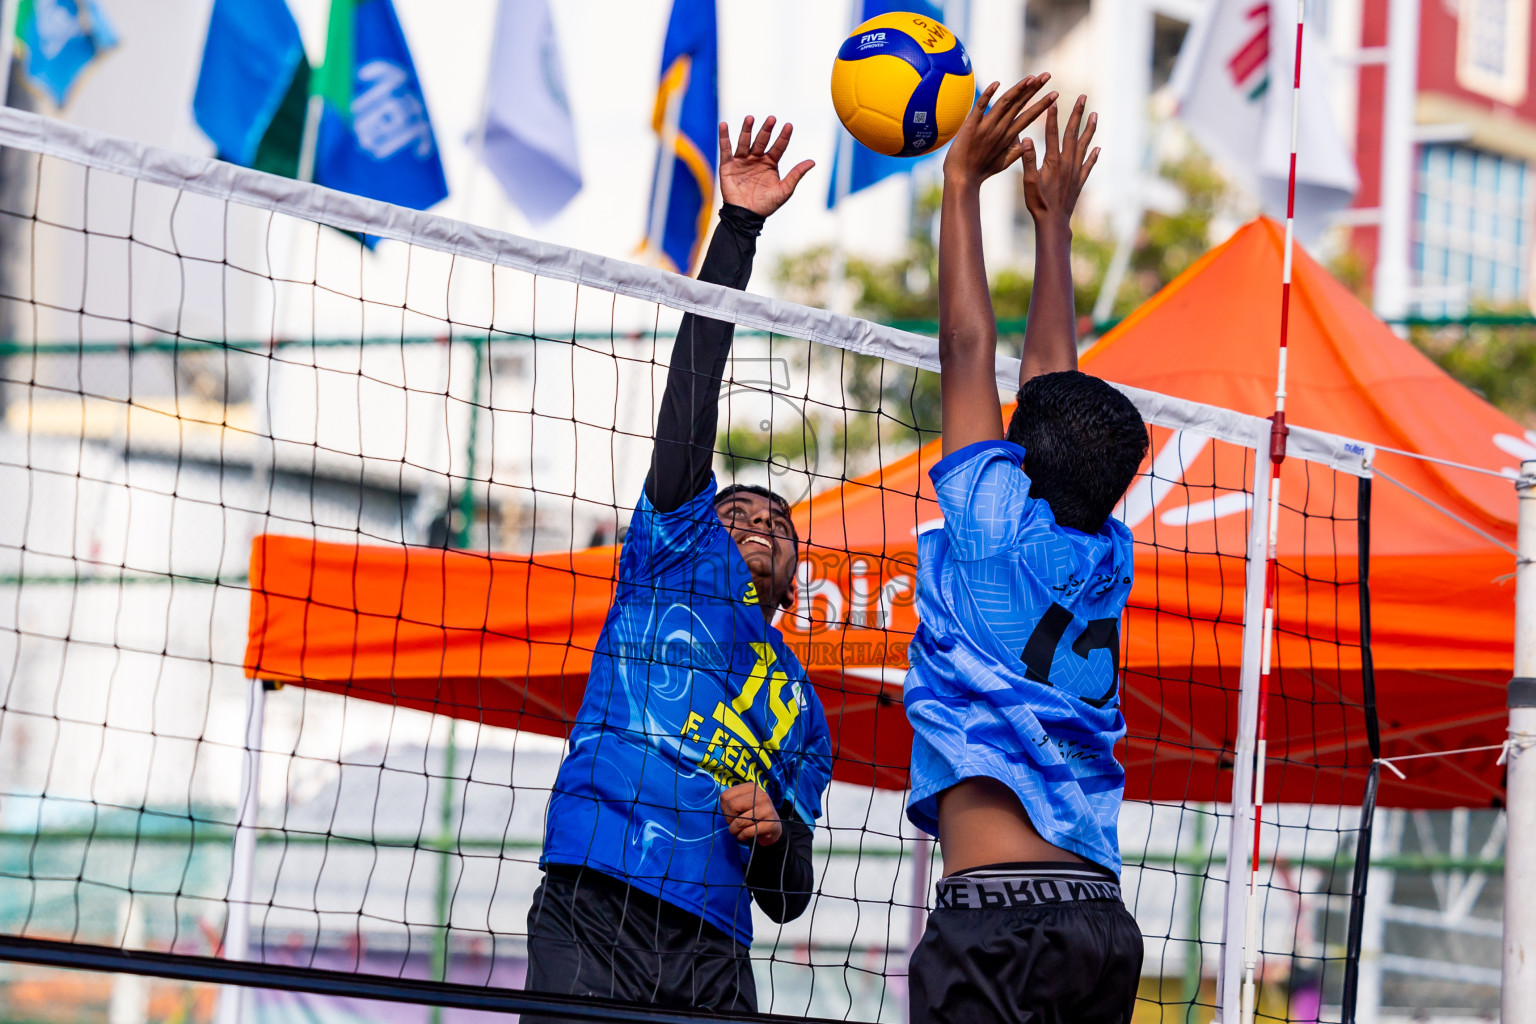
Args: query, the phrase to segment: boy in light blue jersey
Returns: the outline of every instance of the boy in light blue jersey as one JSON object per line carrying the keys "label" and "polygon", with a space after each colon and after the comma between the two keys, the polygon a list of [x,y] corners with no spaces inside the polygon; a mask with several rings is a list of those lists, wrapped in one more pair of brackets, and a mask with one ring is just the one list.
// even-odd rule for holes
{"label": "boy in light blue jersey", "polygon": [[[1089,148],[1097,124],[1080,97],[1059,139],[1054,92],[1031,104],[1050,76],[1022,80],[987,108],[998,86],[987,88],[946,157],[940,245],[940,337],[943,458],[930,471],[945,524],[919,538],[919,618],[904,698],[914,734],[909,818],[940,839],[946,873],[909,973],[910,1022],[1129,1024],[1142,962],[1142,937],[1120,897],[1117,822],[1125,781],[1113,748],[1126,732],[1118,693],[1119,622],[1129,596],[1133,567],[1131,535],[1110,513],[1130,484],[1148,448],[1146,427],[1132,404],[1109,384],[1077,371],[1070,217],[1099,150]],[[980,241],[979,185],[1022,156],[1026,202],[1036,225],[1036,263],[1015,414],[1005,433],[996,391],[996,335]],[[1045,155],[1038,168],[1033,144],[1019,133],[1045,111]]]}

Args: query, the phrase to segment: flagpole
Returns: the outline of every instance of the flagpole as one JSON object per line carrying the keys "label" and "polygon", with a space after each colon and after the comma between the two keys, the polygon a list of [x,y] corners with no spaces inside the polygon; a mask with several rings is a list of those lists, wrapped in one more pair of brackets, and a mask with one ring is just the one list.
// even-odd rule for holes
{"label": "flagpole", "polygon": [[297,179],[304,182],[313,182],[320,121],[323,114],[323,97],[313,91],[308,98],[297,171]]}
{"label": "flagpole", "polygon": [[840,131],[836,159],[836,177],[834,187],[834,235],[831,250],[828,277],[827,305],[829,310],[838,313],[848,313],[844,299],[846,274],[845,231],[846,221],[844,202],[851,192],[852,163],[855,157],[854,139],[845,128]]}
{"label": "flagpole", "polygon": [[[687,88],[686,73],[684,79],[674,87],[668,97],[660,134],[658,158],[647,242],[649,260],[653,266],[661,266],[664,254],[665,220],[670,207],[670,194],[677,155],[676,150],[681,103]],[[692,267],[678,267],[678,271],[685,274],[691,272]]]}
{"label": "flagpole", "polygon": [[15,48],[16,29],[21,0],[3,0],[0,4],[0,28],[3,28],[6,45],[0,48],[0,105],[5,105],[8,101],[8,93]]}
{"label": "flagpole", "polygon": [[318,135],[323,117],[324,99],[320,91],[318,79],[324,75],[325,60],[331,56],[332,41],[330,37],[336,0],[331,0],[327,22],[326,50],[320,63],[314,67],[311,73],[307,103],[296,177],[301,181],[313,183],[318,144]]}

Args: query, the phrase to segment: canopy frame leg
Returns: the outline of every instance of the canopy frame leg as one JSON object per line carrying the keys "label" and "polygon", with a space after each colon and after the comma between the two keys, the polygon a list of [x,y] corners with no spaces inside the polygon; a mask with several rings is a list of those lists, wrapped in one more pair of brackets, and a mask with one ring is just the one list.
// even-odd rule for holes
{"label": "canopy frame leg", "polygon": [[[241,797],[237,812],[227,902],[227,914],[222,953],[225,959],[246,961],[249,957],[250,912],[253,891],[262,743],[267,683],[260,679],[251,679],[249,684],[242,765]],[[245,988],[226,984],[221,988],[215,1024],[240,1024],[244,1001]]]}

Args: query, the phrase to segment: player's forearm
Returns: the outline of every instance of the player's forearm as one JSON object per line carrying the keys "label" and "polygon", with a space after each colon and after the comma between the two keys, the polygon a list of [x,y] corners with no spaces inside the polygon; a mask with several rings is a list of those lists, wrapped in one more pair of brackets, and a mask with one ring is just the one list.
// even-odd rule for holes
{"label": "player's forearm", "polygon": [[979,182],[946,174],[942,202],[939,268],[939,304],[940,308],[939,345],[941,365],[946,374],[953,365],[983,361],[989,366],[995,363],[996,325],[988,289],[981,236]]}
{"label": "player's forearm", "polygon": [[812,830],[788,809],[781,809],[780,818],[785,828],[778,842],[768,846],[754,846],[746,874],[746,880],[754,900],[768,917],[779,924],[798,918],[808,906],[814,887],[814,868],[812,858]]}
{"label": "player's forearm", "polygon": [[1021,361],[1020,384],[1039,374],[1077,369],[1076,315],[1071,263],[1071,229],[1068,217],[1050,215],[1038,220],[1035,225],[1036,247],[1035,272]]}
{"label": "player's forearm", "polygon": [[[645,489],[654,507],[663,512],[673,511],[699,493],[709,480],[717,431],[719,392],[735,329],[731,322],[688,314],[682,320],[672,352],[667,381],[659,409],[652,462]],[[751,277],[756,241],[765,219],[743,208],[726,205],[698,275],[700,280],[743,290]]]}

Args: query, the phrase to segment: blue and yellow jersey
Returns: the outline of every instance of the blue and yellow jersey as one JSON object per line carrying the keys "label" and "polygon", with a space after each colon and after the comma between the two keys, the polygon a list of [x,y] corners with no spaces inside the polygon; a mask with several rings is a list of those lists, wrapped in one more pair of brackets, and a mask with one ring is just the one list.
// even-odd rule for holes
{"label": "blue and yellow jersey", "polygon": [[831,772],[830,737],[823,709],[796,656],[764,619],[750,572],[714,509],[716,485],[712,477],[703,491],[671,513],[658,512],[643,492],[621,551],[616,598],[597,645],[587,687],[549,805],[542,862],[592,867],[701,917],[747,946],[753,935],[746,873],[751,847],[730,837],[719,803],[723,789],[744,782],[758,783],[780,808],[791,808],[808,825],[814,825]]}
{"label": "blue and yellow jersey", "polygon": [[993,777],[1015,791],[1039,833],[1051,843],[1119,873],[1118,816],[1124,793],[1124,772],[1113,750],[1126,731],[1118,693],[1119,624],[1131,590],[1133,559],[1131,532],[1113,517],[1094,535],[1058,525],[1047,502],[1029,497],[1031,483],[1023,468],[1024,449],[1003,440],[972,444],[945,457],[930,471],[945,524],[919,537],[918,629],[911,648],[904,703],[914,731],[909,819],[937,835],[937,794],[968,777]]}

